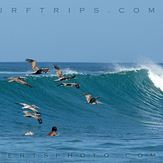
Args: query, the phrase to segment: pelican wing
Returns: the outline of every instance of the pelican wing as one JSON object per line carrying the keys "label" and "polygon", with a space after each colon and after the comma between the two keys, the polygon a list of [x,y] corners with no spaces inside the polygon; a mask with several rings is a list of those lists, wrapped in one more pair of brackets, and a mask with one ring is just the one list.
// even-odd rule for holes
{"label": "pelican wing", "polygon": [[20,78],[18,78],[16,82],[21,84],[26,85],[27,83],[27,82]]}
{"label": "pelican wing", "polygon": [[19,77],[10,77],[9,79],[8,77],[8,82],[15,82],[15,80]]}
{"label": "pelican wing", "polygon": [[28,109],[34,112],[35,113],[39,113],[38,110],[32,107],[24,108],[23,106],[23,109]]}
{"label": "pelican wing", "polygon": [[85,96],[88,103],[91,101],[92,97],[93,96],[89,94]]}
{"label": "pelican wing", "polygon": [[24,117],[31,117],[29,118],[33,117],[33,114],[27,111],[23,111],[24,115]]}
{"label": "pelican wing", "polygon": [[15,81],[13,80],[15,79],[11,79],[7,81],[10,83]]}
{"label": "pelican wing", "polygon": [[32,67],[33,72],[34,71],[38,71],[39,69],[38,65],[37,67],[37,62],[35,60],[31,59],[26,59],[27,62],[31,63]]}
{"label": "pelican wing", "polygon": [[20,105],[24,108],[28,108],[30,106],[28,104],[24,103],[17,103]]}
{"label": "pelican wing", "polygon": [[32,111],[36,113],[39,113],[37,109],[38,109],[40,108],[34,105],[30,105],[25,103],[17,103],[22,106],[22,109],[27,109]]}
{"label": "pelican wing", "polygon": [[38,109],[39,109],[39,107],[35,105],[31,105],[33,108]]}
{"label": "pelican wing", "polygon": [[56,69],[56,74],[58,78],[63,78],[64,77],[61,69],[56,65],[54,65],[55,71]]}

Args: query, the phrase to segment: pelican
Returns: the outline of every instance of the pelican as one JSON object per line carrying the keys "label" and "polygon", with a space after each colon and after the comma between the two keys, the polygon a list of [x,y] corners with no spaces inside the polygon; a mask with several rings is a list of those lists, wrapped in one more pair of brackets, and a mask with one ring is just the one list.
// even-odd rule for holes
{"label": "pelican", "polygon": [[33,118],[37,120],[40,125],[42,122],[41,114],[39,113],[34,112],[32,113],[28,111],[23,111],[24,115],[24,117]]}
{"label": "pelican", "polygon": [[36,109],[39,109],[39,107],[35,105],[31,105],[24,103],[15,103],[17,104],[23,107],[22,108],[22,109],[26,109],[27,110],[23,111],[24,115],[24,117],[27,117],[36,119],[39,123],[40,125],[42,122],[41,113]]}
{"label": "pelican", "polygon": [[39,114],[39,112],[40,111],[36,110],[40,108],[35,105],[31,105],[24,103],[15,103],[17,104],[23,107],[21,108],[24,109],[31,110],[31,111],[36,113]]}
{"label": "pelican", "polygon": [[13,77],[9,78],[8,82],[11,82],[9,83],[14,82],[15,82],[19,84],[25,85],[29,87],[32,87],[32,85],[31,85],[24,80],[24,78],[20,77]]}
{"label": "pelican", "polygon": [[94,97],[90,94],[88,93],[83,94],[85,95],[86,100],[88,104],[97,104],[101,102],[97,101],[97,99],[101,98],[99,97]]}
{"label": "pelican", "polygon": [[44,73],[48,73],[50,71],[49,68],[40,68],[37,66],[37,62],[35,60],[31,59],[26,59],[27,62],[31,63],[32,69],[32,70],[35,72],[31,74],[36,75],[38,75]]}
{"label": "pelican", "polygon": [[79,87],[80,89],[80,84],[78,83],[62,83],[57,86],[71,87],[74,87],[78,89]]}
{"label": "pelican", "polygon": [[55,71],[56,69],[56,74],[58,78],[56,81],[61,81],[74,79],[76,76],[77,75],[67,76],[67,77],[63,75],[63,73],[61,69],[56,65],[54,65]]}

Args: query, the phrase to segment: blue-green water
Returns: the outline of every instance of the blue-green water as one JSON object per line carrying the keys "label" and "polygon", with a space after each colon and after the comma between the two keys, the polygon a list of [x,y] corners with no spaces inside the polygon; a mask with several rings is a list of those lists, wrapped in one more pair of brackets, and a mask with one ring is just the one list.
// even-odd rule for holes
{"label": "blue-green water", "polygon": [[[39,76],[30,76],[30,66],[25,63],[0,63],[0,131],[0,161],[3,162],[86,162],[107,162],[131,162],[135,163],[140,162],[162,162],[163,156],[163,91],[163,73],[161,65],[147,65],[121,64],[59,63],[58,64],[66,74],[76,74],[76,78],[71,81],[80,83],[81,89],[57,87],[58,83],[54,81],[56,78],[53,68],[53,63],[40,63],[41,66],[48,66],[51,70],[51,74]],[[39,106],[42,114],[43,124],[39,125],[35,120],[23,117],[22,109],[15,102],[22,102]],[[34,87],[30,88],[16,83],[8,83],[7,78],[11,76],[25,76],[27,81]],[[96,105],[90,105],[86,103],[83,93],[88,92],[96,96],[100,96],[102,104]],[[57,126],[59,134],[57,137],[48,137],[47,135],[52,126]],[[32,131],[35,136],[24,136],[25,131]]]}

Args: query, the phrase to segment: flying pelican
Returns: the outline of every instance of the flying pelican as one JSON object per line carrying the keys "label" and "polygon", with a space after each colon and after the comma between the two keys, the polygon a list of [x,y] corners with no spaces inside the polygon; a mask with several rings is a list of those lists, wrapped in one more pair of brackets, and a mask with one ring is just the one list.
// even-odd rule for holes
{"label": "flying pelican", "polygon": [[78,83],[62,83],[57,86],[71,87],[74,87],[78,89],[79,87],[80,89],[80,84]]}
{"label": "flying pelican", "polygon": [[31,85],[25,81],[24,82],[24,78],[20,77],[13,77],[9,78],[8,82],[15,82],[20,84],[25,85],[29,87],[32,87],[32,85]]}
{"label": "flying pelican", "polygon": [[85,95],[86,100],[88,104],[99,104],[100,102],[96,100],[100,98],[101,97],[94,97],[90,94],[88,93],[83,94]]}
{"label": "flying pelican", "polygon": [[50,71],[49,68],[40,68],[37,66],[37,62],[35,60],[31,59],[26,59],[27,62],[31,63],[32,69],[32,70],[35,72],[31,74],[36,75],[38,75],[44,73],[48,73]]}
{"label": "flying pelican", "polygon": [[40,111],[36,110],[40,108],[35,105],[31,105],[24,103],[15,103],[17,104],[23,107],[22,108],[22,109],[26,109],[31,110],[31,111],[39,114],[39,112]]}
{"label": "flying pelican", "polygon": [[42,114],[34,112],[32,113],[28,111],[23,111],[24,115],[24,117],[33,118],[37,120],[39,124],[42,124],[42,120],[41,115]]}
{"label": "flying pelican", "polygon": [[77,75],[67,76],[67,77],[63,75],[63,73],[61,69],[56,65],[54,65],[55,71],[56,69],[56,74],[58,78],[56,81],[61,81],[74,79],[76,76]]}
{"label": "flying pelican", "polygon": [[[17,104],[23,107],[22,108],[22,109],[26,109],[24,112],[23,110],[24,116],[25,117],[27,117],[36,119],[39,123],[40,125],[42,122],[41,113],[36,109],[39,109],[39,107],[35,105],[31,105],[24,103],[15,103]],[[26,111],[27,109],[29,111]]]}

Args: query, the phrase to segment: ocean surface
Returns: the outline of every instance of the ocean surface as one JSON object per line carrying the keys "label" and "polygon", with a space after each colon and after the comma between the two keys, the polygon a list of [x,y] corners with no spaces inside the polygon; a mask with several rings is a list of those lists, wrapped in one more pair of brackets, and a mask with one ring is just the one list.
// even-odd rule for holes
{"label": "ocean surface", "polygon": [[[25,62],[21,63],[0,63],[0,162],[32,163],[35,162],[40,163],[51,162],[98,163],[147,163],[162,163],[163,157],[163,65],[150,63],[148,64],[132,64],[80,63],[39,63],[39,67],[50,67],[51,73],[45,75],[35,76],[30,75],[32,71],[30,65]],[[57,78],[52,64],[56,64],[63,69],[64,74],[69,75],[76,74],[76,78],[70,82],[80,82],[81,88],[79,89],[74,88],[56,87],[59,83],[55,81]],[[43,123],[39,124],[35,119],[23,117],[22,107],[15,103],[37,104],[42,115]],[[32,88],[15,83],[8,83],[8,77],[19,76],[25,77],[25,80],[33,86]],[[83,93],[90,93],[94,96],[100,96],[100,100],[103,104],[93,105],[87,104]],[[47,135],[51,130],[52,126],[58,126],[58,136],[54,137],[48,137]],[[25,136],[26,131],[31,131],[35,134],[32,136]]]}

